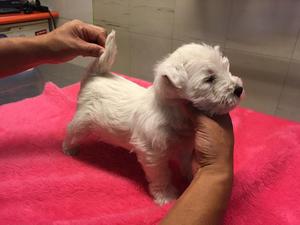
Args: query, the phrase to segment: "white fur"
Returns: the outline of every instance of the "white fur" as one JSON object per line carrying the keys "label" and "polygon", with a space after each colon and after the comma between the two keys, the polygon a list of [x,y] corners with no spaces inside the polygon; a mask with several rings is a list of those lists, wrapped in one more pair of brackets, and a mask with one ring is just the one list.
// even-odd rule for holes
{"label": "white fur", "polygon": [[[143,168],[149,183],[149,190],[158,204],[163,204],[177,197],[176,189],[171,184],[168,161],[172,155],[180,155],[182,172],[191,177],[190,159],[194,143],[194,126],[193,121],[186,112],[188,103],[192,103],[195,107],[209,114],[215,114],[226,113],[238,104],[239,98],[232,93],[236,85],[242,86],[241,80],[230,73],[228,59],[222,56],[218,48],[205,45],[189,44],[181,47],[158,64],[155,70],[155,77],[154,84],[146,89],[117,75],[110,73],[111,67],[115,59],[116,53],[115,32],[113,31],[107,38],[105,51],[101,57],[90,66],[87,76],[83,79],[78,101],[77,112],[68,127],[68,131],[62,148],[66,154],[73,154],[80,143],[89,134],[94,134],[103,141],[109,143],[120,146],[135,152]],[[207,77],[212,76],[207,72],[213,72],[216,78],[213,83],[208,83]]]}

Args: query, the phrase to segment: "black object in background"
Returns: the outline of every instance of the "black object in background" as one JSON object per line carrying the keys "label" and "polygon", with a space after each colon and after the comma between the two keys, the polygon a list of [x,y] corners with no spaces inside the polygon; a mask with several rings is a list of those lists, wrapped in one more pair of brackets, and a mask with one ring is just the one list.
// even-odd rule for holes
{"label": "black object in background", "polygon": [[0,14],[14,13],[18,13],[22,11],[22,7],[24,3],[24,1],[20,0],[10,0],[12,1],[6,0],[0,0]]}
{"label": "black object in background", "polygon": [[29,14],[35,11],[42,12],[48,12],[51,18],[52,26],[53,24],[54,29],[56,29],[56,25],[55,20],[48,7],[46,6],[41,5],[41,4],[40,0],[37,0],[33,3],[28,2],[30,1],[18,0],[0,0],[0,14],[17,13],[24,12],[25,14]]}

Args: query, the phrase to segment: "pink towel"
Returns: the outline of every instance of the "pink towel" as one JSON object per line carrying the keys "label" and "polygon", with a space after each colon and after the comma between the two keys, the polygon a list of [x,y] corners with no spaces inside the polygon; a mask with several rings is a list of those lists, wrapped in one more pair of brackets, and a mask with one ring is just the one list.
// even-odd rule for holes
{"label": "pink towel", "polygon": [[[137,162],[134,154],[130,154],[126,151],[103,143],[91,143],[83,146],[79,155],[75,157],[70,157],[63,154],[61,148],[66,126],[74,114],[79,84],[60,89],[49,82],[41,96],[5,105],[0,107],[0,224],[7,225],[48,224],[65,225],[69,224],[96,225],[105,225],[120,224],[132,225],[157,224],[168,211],[172,204],[161,207],[154,204],[146,189],[147,185],[141,168]],[[236,136],[235,155],[235,178],[232,196],[228,210],[224,220],[224,224],[233,225],[259,225],[300,224],[300,124],[265,115],[248,110],[238,108],[231,113]],[[149,83],[135,79],[129,78],[143,86],[148,86]],[[205,204],[205,202],[199,202],[194,204]]]}

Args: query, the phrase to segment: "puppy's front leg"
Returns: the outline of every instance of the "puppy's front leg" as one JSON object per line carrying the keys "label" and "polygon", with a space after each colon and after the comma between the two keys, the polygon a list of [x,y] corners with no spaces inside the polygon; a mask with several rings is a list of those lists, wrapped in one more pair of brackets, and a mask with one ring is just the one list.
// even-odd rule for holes
{"label": "puppy's front leg", "polygon": [[171,172],[168,166],[168,157],[159,157],[148,154],[144,152],[138,152],[137,155],[138,159],[141,164],[146,175],[147,180],[149,183],[149,190],[151,194],[154,198],[157,204],[162,205],[167,203],[172,200],[177,199],[178,195],[176,188],[171,184]]}

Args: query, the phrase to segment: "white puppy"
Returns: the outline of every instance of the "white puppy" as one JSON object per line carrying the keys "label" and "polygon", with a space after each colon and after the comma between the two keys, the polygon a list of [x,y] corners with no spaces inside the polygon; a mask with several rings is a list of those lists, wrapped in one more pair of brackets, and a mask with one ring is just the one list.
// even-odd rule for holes
{"label": "white puppy", "polygon": [[117,50],[115,40],[115,33],[113,30],[107,38],[105,52],[90,66],[87,76],[83,79],[78,101],[77,112],[68,127],[67,134],[62,148],[66,154],[74,154],[77,147],[87,135],[94,134],[104,142],[123,147],[135,152],[139,161],[143,168],[149,183],[149,190],[157,204],[164,204],[178,196],[176,190],[171,183],[168,162],[171,156],[175,155],[180,156],[182,172],[187,176],[191,175],[190,160],[194,142],[194,126],[193,121],[186,112],[189,103],[198,109],[208,114],[220,114],[227,113],[238,104],[243,90],[241,80],[230,73],[228,59],[221,54],[218,47],[211,47],[207,45],[190,44],[182,46],[159,63],[155,70],[155,79],[153,85],[146,89],[117,75],[110,73],[111,66],[114,62]]}

